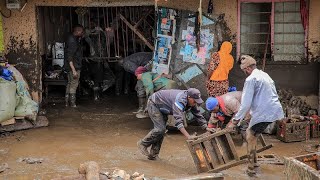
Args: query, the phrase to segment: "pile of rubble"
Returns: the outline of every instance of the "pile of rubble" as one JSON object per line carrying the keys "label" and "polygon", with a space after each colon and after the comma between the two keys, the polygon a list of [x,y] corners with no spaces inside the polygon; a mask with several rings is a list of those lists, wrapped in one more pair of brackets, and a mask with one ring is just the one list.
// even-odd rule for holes
{"label": "pile of rubble", "polygon": [[[141,173],[136,172],[131,175],[120,169],[116,169],[112,172],[114,173],[106,172],[101,172],[100,167],[96,162],[92,161],[88,161],[80,165],[78,169],[79,174],[77,175],[70,176],[64,177],[59,177],[52,180],[101,180],[146,180],[150,178],[145,178],[144,174],[139,174]],[[152,178],[154,179],[149,179],[152,180],[161,180],[158,178]]]}
{"label": "pile of rubble", "polygon": [[109,179],[126,180],[145,180],[144,174],[139,174],[141,173],[136,172],[131,175],[127,174],[124,170],[123,170],[118,169],[114,170],[112,174],[108,172],[104,173],[99,173],[101,174],[108,178]]}
{"label": "pile of rubble", "polygon": [[[305,116],[310,115],[311,106],[309,105],[303,100],[299,97],[293,95],[293,92],[288,90],[280,89],[278,92],[279,99],[283,108],[286,117],[290,117],[293,115],[301,115]],[[312,111],[314,111],[313,109]]]}

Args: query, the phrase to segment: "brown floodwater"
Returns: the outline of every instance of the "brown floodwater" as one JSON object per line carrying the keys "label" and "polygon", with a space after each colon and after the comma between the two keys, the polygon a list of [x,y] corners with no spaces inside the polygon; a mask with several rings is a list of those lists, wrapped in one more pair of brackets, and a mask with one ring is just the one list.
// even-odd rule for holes
{"label": "brown floodwater", "polygon": [[[150,161],[138,152],[136,143],[139,139],[144,137],[152,127],[152,123],[150,119],[137,119],[132,113],[136,108],[136,103],[133,98],[119,97],[109,97],[95,104],[89,101],[81,101],[77,109],[64,108],[63,103],[51,104],[47,107],[47,117],[50,122],[50,126],[42,128],[16,132],[0,136],[0,163],[8,163],[10,168],[0,174],[0,179],[49,179],[61,176],[76,175],[79,164],[88,161],[96,161],[100,166],[103,171],[111,171],[116,168],[120,168],[131,174],[135,172],[143,173],[147,177],[174,178],[183,177],[196,174],[196,169],[184,138],[180,133],[171,132],[166,134],[160,154],[160,159],[155,161]],[[274,154],[280,157],[287,156],[291,156],[309,153],[305,150],[316,150],[312,147],[319,142],[319,139],[312,139],[307,142],[287,143],[283,143],[273,137],[265,136],[268,143],[273,143],[274,147],[269,150],[263,152],[262,154]],[[286,179],[284,172],[284,166],[278,165],[262,164],[259,171],[257,179]],[[251,179],[244,173],[246,166],[245,164],[222,171],[227,179]],[[27,164],[18,160],[29,157],[38,158],[43,158],[42,164]],[[245,152],[245,148],[236,140],[237,150],[241,156]],[[200,130],[196,127],[188,127],[187,129],[190,133]]]}

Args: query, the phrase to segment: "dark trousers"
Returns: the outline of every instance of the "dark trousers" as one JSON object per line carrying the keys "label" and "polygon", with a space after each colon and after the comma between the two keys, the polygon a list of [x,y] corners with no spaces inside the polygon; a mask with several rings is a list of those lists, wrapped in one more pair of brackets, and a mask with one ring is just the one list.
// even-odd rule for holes
{"label": "dark trousers", "polygon": [[135,89],[137,92],[137,96],[138,98],[142,98],[146,97],[146,91],[143,84],[141,80],[138,80],[136,86],[135,85]]}
{"label": "dark trousers", "polygon": [[153,155],[158,155],[160,151],[161,146],[164,138],[164,136],[166,129],[166,123],[168,119],[167,115],[161,113],[160,111],[152,101],[148,100],[147,106],[148,110],[148,113],[152,121],[154,126],[152,130],[142,139],[142,145],[148,147],[152,145],[150,153]]}

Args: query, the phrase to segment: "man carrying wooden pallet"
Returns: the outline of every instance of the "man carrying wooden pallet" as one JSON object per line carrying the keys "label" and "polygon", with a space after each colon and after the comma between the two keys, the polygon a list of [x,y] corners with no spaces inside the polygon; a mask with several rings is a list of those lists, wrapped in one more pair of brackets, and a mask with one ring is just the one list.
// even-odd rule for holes
{"label": "man carrying wooden pallet", "polygon": [[247,55],[243,55],[240,59],[240,67],[248,77],[246,78],[242,94],[241,103],[239,110],[227,127],[232,128],[239,124],[245,118],[246,114],[250,111],[251,119],[248,127],[246,133],[248,156],[248,160],[249,162],[247,172],[248,176],[254,176],[256,173],[256,167],[258,167],[257,161],[256,152],[257,139],[262,132],[266,129],[268,125],[277,120],[284,118],[283,110],[279,100],[274,81],[271,78],[268,74],[256,68],[256,60],[251,57]]}
{"label": "man carrying wooden pallet", "polygon": [[[161,90],[151,95],[148,100],[147,106],[149,115],[154,125],[154,127],[142,140],[138,141],[138,147],[141,153],[146,156],[151,160],[155,159],[159,153],[166,129],[166,122],[168,118],[168,115],[173,115],[176,123],[175,125],[187,139],[193,139],[197,137],[191,135],[185,130],[183,122],[184,114],[187,111],[191,111],[196,118],[199,124],[203,129],[207,129],[207,122],[198,109],[198,105],[202,104],[203,100],[201,99],[201,95],[199,90],[194,88],[190,88],[187,90]],[[150,153],[147,149],[151,146]]]}

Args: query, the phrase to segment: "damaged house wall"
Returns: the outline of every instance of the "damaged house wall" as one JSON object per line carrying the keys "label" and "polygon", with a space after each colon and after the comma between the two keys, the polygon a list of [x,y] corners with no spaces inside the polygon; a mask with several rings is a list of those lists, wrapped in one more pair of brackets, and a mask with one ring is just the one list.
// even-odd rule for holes
{"label": "damaged house wall", "polygon": [[[16,10],[12,10],[10,18],[3,18],[4,40],[6,51],[10,63],[17,64],[17,68],[20,70],[27,80],[31,88],[33,97],[37,100],[41,100],[41,64],[40,55],[43,54],[43,47],[38,47],[39,37],[38,39],[37,27],[36,6],[121,6],[154,5],[154,0],[129,1],[113,0],[106,1],[104,0],[29,0],[22,12]],[[275,81],[279,87],[291,89],[299,95],[316,95],[318,91],[319,77],[319,65],[310,63],[306,65],[293,64],[289,65],[275,64],[267,64],[266,70]],[[224,40],[231,40],[236,47],[237,21],[237,12],[238,0],[213,0],[213,17],[223,17],[225,28],[223,28]],[[320,40],[319,28],[320,18],[319,14],[320,10],[320,1],[316,0],[310,0],[309,27],[309,36],[308,40],[309,56],[309,61],[315,60],[320,54]],[[167,0],[169,1],[160,0],[157,5],[177,9],[196,11],[199,6],[199,1],[189,0]],[[236,85],[238,89],[242,89],[244,76],[236,63],[230,75],[230,79],[231,85]],[[203,0],[202,3],[203,12],[207,12],[208,0]],[[4,14],[9,14],[9,12],[5,7],[4,1],[1,1],[1,8]]]}

